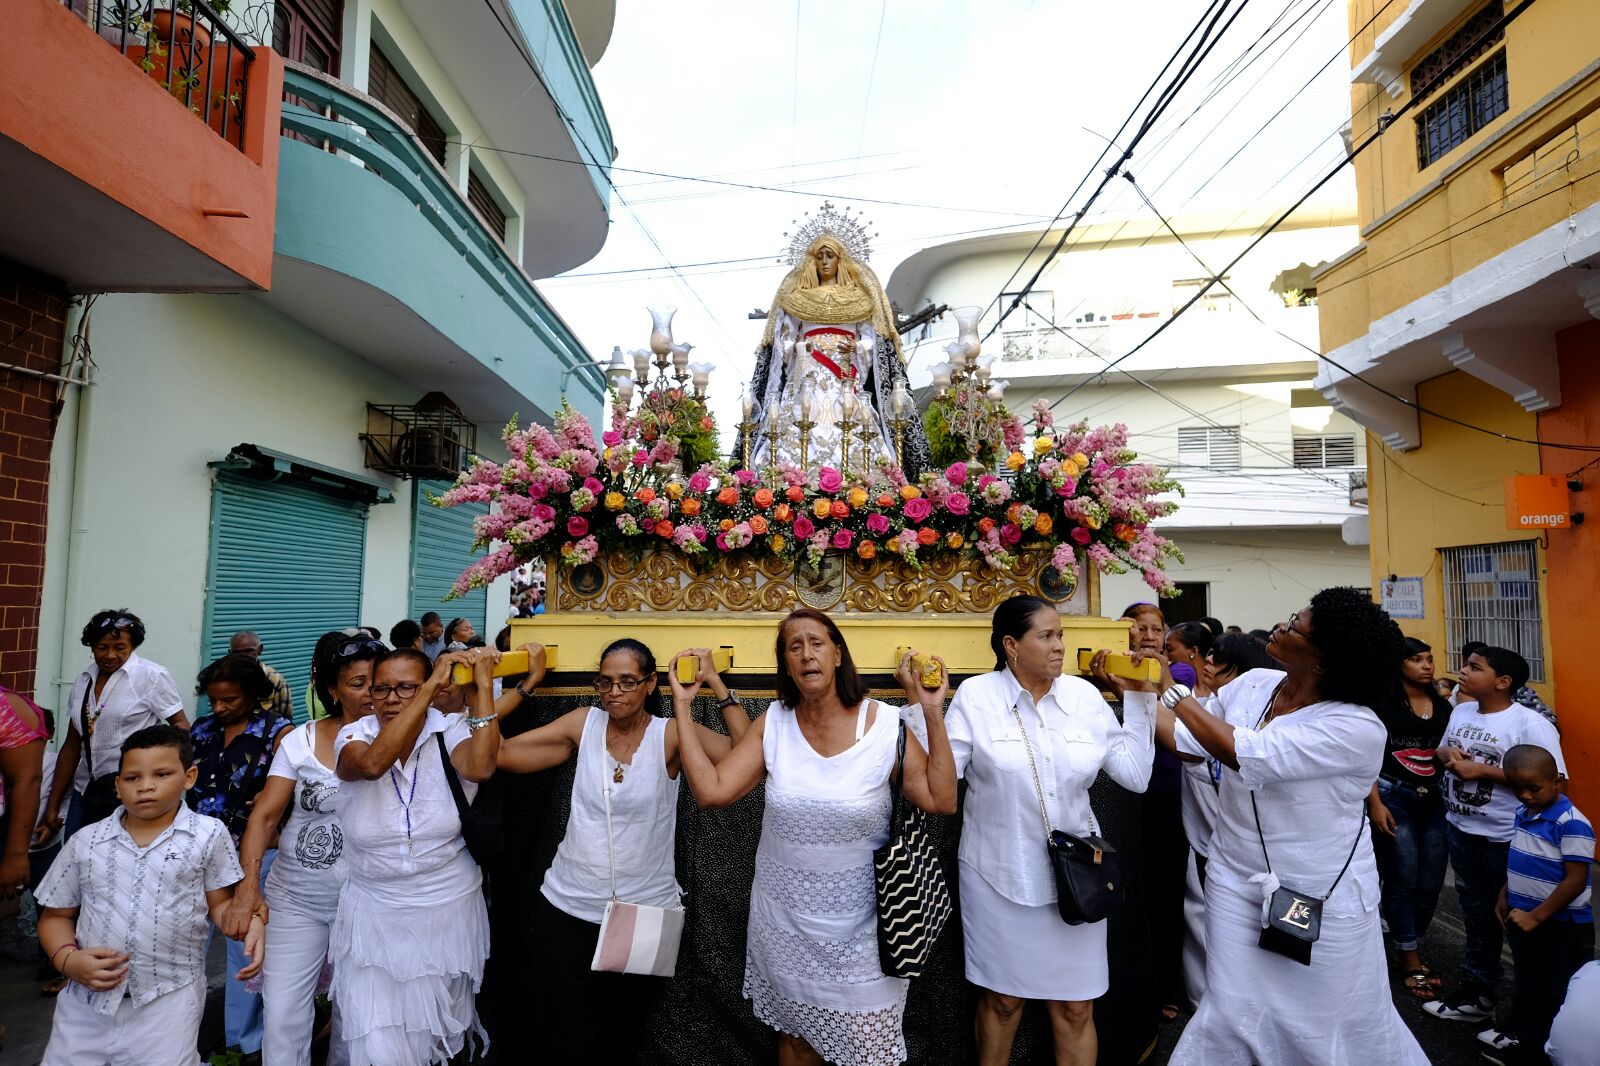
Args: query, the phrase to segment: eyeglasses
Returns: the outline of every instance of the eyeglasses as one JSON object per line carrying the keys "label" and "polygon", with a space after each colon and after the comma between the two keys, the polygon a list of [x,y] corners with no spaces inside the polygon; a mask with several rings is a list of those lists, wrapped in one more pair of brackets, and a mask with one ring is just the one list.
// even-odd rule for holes
{"label": "eyeglasses", "polygon": [[636,690],[640,685],[644,684],[646,679],[630,678],[609,679],[605,678],[597,678],[592,682],[592,686],[597,693],[603,694],[614,689],[618,690],[624,693],[630,693]]}
{"label": "eyeglasses", "polygon": [[1300,612],[1296,611],[1289,616],[1286,623],[1286,629],[1308,639],[1310,638],[1310,634],[1305,630],[1301,629],[1296,626],[1296,622],[1299,618]]}
{"label": "eyeglasses", "polygon": [[386,699],[392,693],[403,699],[409,699],[417,694],[422,686],[420,683],[401,683],[396,685],[375,684],[369,687],[368,692],[376,699],[381,700]]}
{"label": "eyeglasses", "polygon": [[382,654],[389,649],[381,642],[365,637],[350,640],[338,646],[334,652],[336,658],[347,658],[369,650]]}

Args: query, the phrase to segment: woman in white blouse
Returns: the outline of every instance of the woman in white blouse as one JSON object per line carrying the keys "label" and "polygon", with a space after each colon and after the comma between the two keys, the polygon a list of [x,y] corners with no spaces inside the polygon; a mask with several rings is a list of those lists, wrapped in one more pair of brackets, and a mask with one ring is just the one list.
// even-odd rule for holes
{"label": "woman in white blouse", "polygon": [[[1220,690],[1212,714],[1181,686],[1169,687],[1161,702],[1177,714],[1176,741],[1180,751],[1217,758],[1224,767],[1206,881],[1207,990],[1169,1062],[1175,1066],[1264,1062],[1279,1066],[1347,1066],[1382,1062],[1388,1066],[1425,1066],[1427,1059],[1392,1005],[1378,913],[1379,886],[1365,814],[1366,800],[1379,771],[1388,733],[1371,705],[1398,676],[1402,651],[1401,631],[1363,591],[1335,587],[1313,595],[1310,605],[1274,628],[1267,650],[1283,670],[1252,670]],[[1258,946],[1273,893],[1280,885],[1323,901],[1319,937],[1311,947],[1309,966]]]}
{"label": "woman in white blouse", "polygon": [[959,686],[945,719],[958,774],[968,780],[960,847],[960,897],[968,980],[980,988],[976,1027],[980,1065],[998,1066],[1007,1062],[1025,1001],[1047,1000],[1058,1063],[1092,1066],[1098,1055],[1092,1002],[1108,990],[1106,923],[1069,926],[1061,920],[1029,752],[1030,748],[1052,828],[1082,836],[1096,829],[1087,791],[1102,769],[1125,788],[1141,793],[1147,786],[1152,767],[1155,696],[1151,691],[1127,691],[1120,725],[1100,692],[1084,678],[1063,675],[1064,650],[1060,615],[1053,604],[1035,597],[1016,597],[1001,604],[994,614],[991,644],[997,660],[994,672],[969,678]]}

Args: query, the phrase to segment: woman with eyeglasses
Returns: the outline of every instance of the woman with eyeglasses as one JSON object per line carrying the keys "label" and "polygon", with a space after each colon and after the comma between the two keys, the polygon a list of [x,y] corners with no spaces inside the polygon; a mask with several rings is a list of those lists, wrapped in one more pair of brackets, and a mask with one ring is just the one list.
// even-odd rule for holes
{"label": "woman with eyeglasses", "polygon": [[[444,759],[448,760],[469,801],[494,772],[501,740],[491,672],[501,653],[487,648],[442,655],[431,665],[425,654],[408,649],[390,651],[377,661],[370,690],[376,713],[342,726],[334,745],[347,871],[330,938],[330,956],[336,961],[331,995],[339,1007],[351,1066],[426,1066],[450,1061],[472,1043],[488,1046],[475,1004],[491,942],[480,869],[468,851]],[[473,668],[471,709],[464,715],[446,715],[431,706],[458,662]],[[543,675],[543,649],[534,655],[535,684]]]}
{"label": "woman with eyeglasses", "polygon": [[1220,689],[1214,714],[1178,683],[1167,688],[1160,700],[1179,720],[1175,732],[1179,751],[1217,759],[1223,767],[1206,887],[1206,992],[1169,1061],[1174,1066],[1252,1062],[1302,1066],[1347,1066],[1356,1062],[1424,1066],[1427,1060],[1391,999],[1379,913],[1379,886],[1364,809],[1383,758],[1387,731],[1375,710],[1402,661],[1400,628],[1362,590],[1330,587],[1274,629],[1267,650],[1280,669],[1250,671]]}
{"label": "woman with eyeglasses", "polygon": [[[262,990],[265,1012],[263,1063],[272,1066],[310,1066],[312,1050],[316,997],[324,970],[335,909],[345,879],[344,835],[339,816],[340,783],[334,769],[334,743],[341,728],[373,712],[371,685],[374,662],[388,650],[370,637],[336,634],[340,639],[317,644],[322,650],[313,667],[317,697],[332,715],[300,725],[284,738],[272,763],[269,779],[254,803],[239,851],[245,874],[224,921],[222,931],[231,937],[244,930],[265,901],[271,910],[266,933],[271,964],[263,967]],[[347,1060],[336,1007],[327,1058],[328,1066],[344,1066]],[[276,833],[280,840],[277,860],[271,864],[264,886],[258,889],[260,865]]]}
{"label": "woman with eyeglasses", "polygon": [[[625,901],[660,907],[678,906],[681,892],[675,876],[674,849],[681,760],[679,721],[653,713],[659,707],[657,662],[651,649],[635,639],[613,641],[602,654],[594,683],[596,705],[572,711],[546,725],[502,741],[498,762],[501,771],[530,773],[554,767],[577,755],[567,830],[535,901],[531,925],[534,962],[545,983],[541,1001],[549,1019],[540,1029],[549,1062],[623,1064],[633,1062],[652,1003],[664,982],[648,976],[592,971],[591,966],[606,905],[612,894],[606,801],[609,789],[610,819],[609,840],[615,851],[616,895]],[[679,654],[699,656],[699,678],[717,698],[733,740],[696,723],[693,728],[709,758],[718,762],[749,728],[748,714],[717,673],[708,649],[691,649]]]}

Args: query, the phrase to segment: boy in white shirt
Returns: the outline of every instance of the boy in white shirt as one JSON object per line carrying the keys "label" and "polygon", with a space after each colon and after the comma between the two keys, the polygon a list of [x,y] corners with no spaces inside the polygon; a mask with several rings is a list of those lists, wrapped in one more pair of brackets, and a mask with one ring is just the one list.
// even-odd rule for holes
{"label": "boy in white shirt", "polygon": [[[188,732],[169,725],[155,725],[137,731],[122,743],[116,789],[122,805],[115,814],[71,837],[38,888],[40,942],[54,966],[73,982],[57,998],[51,1037],[40,1066],[198,1066],[198,1031],[206,995],[205,960],[210,922],[219,922],[243,873],[224,823],[189,810],[182,798],[197,776]],[[251,962],[238,975],[243,980],[253,976],[262,968],[262,922],[253,916],[243,943]]]}
{"label": "boy in white shirt", "polygon": [[1482,647],[1468,656],[1460,669],[1460,687],[1465,700],[1454,709],[1435,759],[1446,772],[1444,784],[1449,851],[1466,933],[1462,978],[1456,992],[1424,1005],[1424,1011],[1446,1020],[1478,1022],[1492,1018],[1504,931],[1494,909],[1506,881],[1507,860],[1519,802],[1508,785],[1502,765],[1506,751],[1520,744],[1534,745],[1550,752],[1560,773],[1566,773],[1557,731],[1546,718],[1512,698],[1528,682],[1529,666],[1519,654],[1503,648]]}

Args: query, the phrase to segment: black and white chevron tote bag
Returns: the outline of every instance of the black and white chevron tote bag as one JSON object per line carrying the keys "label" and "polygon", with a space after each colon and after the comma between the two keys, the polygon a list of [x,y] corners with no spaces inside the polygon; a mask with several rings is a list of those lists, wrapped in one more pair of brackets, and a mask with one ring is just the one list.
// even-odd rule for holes
{"label": "black and white chevron tote bag", "polygon": [[905,801],[902,789],[907,726],[900,722],[895,775],[891,779],[892,806],[889,841],[874,853],[877,905],[877,925],[880,966],[885,975],[904,978],[920,977],[933,947],[953,911],[942,869],[927,830],[927,816],[921,809]]}

